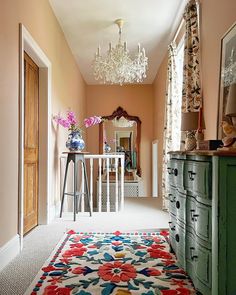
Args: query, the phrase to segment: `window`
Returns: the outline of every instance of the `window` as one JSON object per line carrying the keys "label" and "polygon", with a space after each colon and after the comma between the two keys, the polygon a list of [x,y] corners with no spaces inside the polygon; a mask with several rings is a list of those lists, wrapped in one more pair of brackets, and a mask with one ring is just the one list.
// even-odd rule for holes
{"label": "window", "polygon": [[180,42],[176,50],[176,92],[173,96],[171,100],[172,100],[172,112],[173,116],[172,127],[171,134],[172,132],[172,150],[180,150],[181,132],[181,113],[182,97],[183,75],[183,71],[184,49],[184,37],[183,37]]}

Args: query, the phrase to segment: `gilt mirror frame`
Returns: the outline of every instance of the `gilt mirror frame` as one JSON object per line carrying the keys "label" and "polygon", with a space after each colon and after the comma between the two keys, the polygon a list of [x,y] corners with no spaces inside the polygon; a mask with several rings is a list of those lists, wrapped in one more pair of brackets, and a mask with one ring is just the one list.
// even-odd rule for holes
{"label": "gilt mirror frame", "polygon": [[[135,121],[137,125],[137,134],[135,144],[137,156],[137,170],[136,174],[140,177],[141,177],[140,157],[140,150],[141,130],[141,121],[138,116],[133,116],[128,114],[123,108],[119,106],[111,115],[107,116],[102,116],[102,119],[105,120],[112,120],[116,118],[119,119],[122,117],[123,117],[128,120],[133,121]],[[103,152],[103,123],[102,121],[99,125],[99,153],[102,154]]]}
{"label": "gilt mirror frame", "polygon": [[[218,139],[222,139],[223,135],[221,124],[222,121],[224,120],[228,121],[230,119],[225,116],[225,110],[227,102],[229,87],[225,81],[224,73],[229,64],[231,55],[233,49],[233,62],[236,63],[236,23],[234,23],[221,39],[221,50],[220,71],[219,96],[218,103],[218,110],[217,131],[217,137]],[[233,75],[236,76],[236,73]]]}

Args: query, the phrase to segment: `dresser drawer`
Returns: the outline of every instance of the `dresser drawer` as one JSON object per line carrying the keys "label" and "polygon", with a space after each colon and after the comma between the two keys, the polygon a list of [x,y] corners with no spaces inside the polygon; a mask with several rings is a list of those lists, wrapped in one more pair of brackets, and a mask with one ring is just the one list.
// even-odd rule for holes
{"label": "dresser drawer", "polygon": [[168,197],[169,201],[169,210],[172,215],[176,216],[176,218],[180,221],[184,223],[186,222],[186,195],[182,194],[183,193],[178,192],[178,190],[174,188],[170,188],[169,191]]}
{"label": "dresser drawer", "polygon": [[177,190],[175,188],[171,187],[170,186],[168,195],[169,205],[169,212],[172,214],[176,216],[177,211],[176,204],[176,198]]}
{"label": "dresser drawer", "polygon": [[170,223],[170,244],[176,255],[178,262],[179,266],[180,266],[183,268],[185,268],[185,228],[182,227],[178,222],[174,216],[170,215],[171,220]]}
{"label": "dresser drawer", "polygon": [[176,233],[174,239],[175,237],[176,245],[176,252],[177,262],[180,267],[184,269],[186,268],[185,253],[185,229],[180,226],[177,221],[177,228]]}
{"label": "dresser drawer", "polygon": [[194,216],[193,216],[196,211],[196,201],[193,197],[189,196],[187,196],[186,199],[186,225],[187,227],[191,227],[194,231],[195,227],[195,225]]}
{"label": "dresser drawer", "polygon": [[211,251],[205,248],[196,241],[194,236],[191,233],[187,231],[186,236],[186,270],[189,275],[193,281],[195,288],[200,291],[203,295],[211,294],[210,290],[211,288],[211,281],[212,279],[211,274],[212,256]]}
{"label": "dresser drawer", "polygon": [[177,191],[176,194],[175,205],[176,215],[177,219],[185,224],[186,222],[186,195],[183,194]]}
{"label": "dresser drawer", "polygon": [[196,201],[196,211],[194,212],[195,218],[194,217],[195,229],[196,235],[200,238],[209,243],[209,245],[211,245],[211,241],[212,233],[211,235],[212,230],[211,217],[211,207],[209,207]]}
{"label": "dresser drawer", "polygon": [[184,182],[183,183],[184,177],[184,162],[183,160],[171,159],[168,163],[167,168],[169,184],[176,187],[183,188]]}
{"label": "dresser drawer", "polygon": [[190,191],[196,196],[198,196],[202,198],[206,198],[210,199],[211,197],[211,163],[207,162],[186,161],[186,166],[184,176],[185,184],[185,188]]}
{"label": "dresser drawer", "polygon": [[176,253],[176,245],[175,236],[177,224],[176,217],[171,214],[168,216],[170,217],[169,226],[169,235],[170,245],[175,253]]}
{"label": "dresser drawer", "polygon": [[[203,240],[204,245],[208,248],[211,248],[211,239],[212,235],[211,233],[212,229],[211,218],[211,207],[208,206],[204,204],[200,203],[194,198],[190,196],[187,196],[186,215],[186,223],[187,227],[190,231],[195,233],[198,238]],[[190,229],[189,228],[193,228],[193,231]]]}

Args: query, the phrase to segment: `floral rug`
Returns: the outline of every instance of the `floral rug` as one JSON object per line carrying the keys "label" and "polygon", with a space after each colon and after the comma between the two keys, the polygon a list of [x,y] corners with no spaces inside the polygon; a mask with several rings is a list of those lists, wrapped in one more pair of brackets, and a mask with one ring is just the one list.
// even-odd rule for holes
{"label": "floral rug", "polygon": [[111,294],[118,295],[130,295],[134,294],[147,295],[153,295],[157,294],[164,295],[183,295],[196,294],[191,281],[183,270],[178,267],[175,256],[169,252],[169,246],[167,242],[168,236],[168,232],[163,230],[155,233],[122,233],[118,232],[112,233],[77,233],[73,231],[69,231],[57,247],[49,259],[44,265],[35,279],[25,294],[37,295],[41,294],[46,295],[98,295],[96,294],[107,295]]}

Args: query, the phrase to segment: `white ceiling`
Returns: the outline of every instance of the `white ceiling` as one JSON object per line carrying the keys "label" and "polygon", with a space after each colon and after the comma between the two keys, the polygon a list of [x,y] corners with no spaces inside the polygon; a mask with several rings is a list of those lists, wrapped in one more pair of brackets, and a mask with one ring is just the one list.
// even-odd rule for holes
{"label": "white ceiling", "polygon": [[108,50],[109,41],[114,45],[118,42],[118,27],[113,23],[116,19],[121,18],[125,20],[122,33],[122,39],[127,42],[130,53],[135,52],[138,43],[141,43],[141,47],[145,48],[146,54],[149,60],[149,67],[146,79],[143,84],[151,84],[155,77],[159,66],[166,52],[168,45],[172,39],[180,21],[182,16],[186,0],[49,0],[56,16],[64,32],[66,38],[79,66],[81,72],[87,84],[99,84],[93,77],[91,64],[98,46],[101,45],[101,52],[104,53]]}

